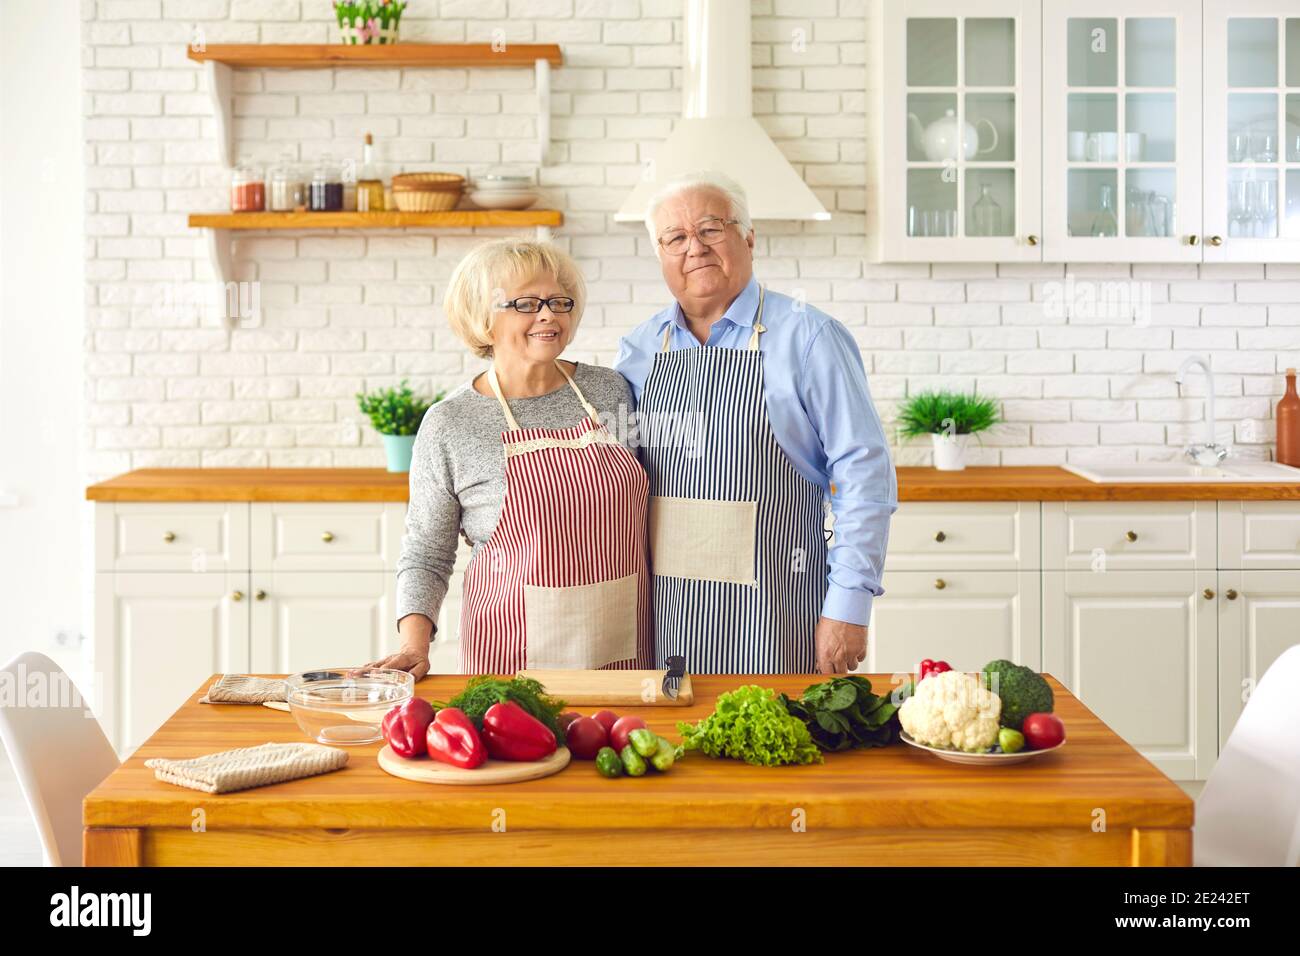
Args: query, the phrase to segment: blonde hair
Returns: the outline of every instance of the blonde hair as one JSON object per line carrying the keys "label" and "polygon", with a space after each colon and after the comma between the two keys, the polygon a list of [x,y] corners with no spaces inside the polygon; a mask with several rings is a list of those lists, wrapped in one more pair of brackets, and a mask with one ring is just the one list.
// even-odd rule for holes
{"label": "blonde hair", "polygon": [[585,305],[586,293],[585,281],[575,262],[567,253],[549,243],[503,238],[485,242],[473,248],[456,267],[450,279],[443,306],[449,325],[461,340],[481,359],[492,356],[492,328],[497,306],[504,297],[503,289],[512,283],[538,276],[552,276],[575,303],[571,314],[574,330],[580,322]]}

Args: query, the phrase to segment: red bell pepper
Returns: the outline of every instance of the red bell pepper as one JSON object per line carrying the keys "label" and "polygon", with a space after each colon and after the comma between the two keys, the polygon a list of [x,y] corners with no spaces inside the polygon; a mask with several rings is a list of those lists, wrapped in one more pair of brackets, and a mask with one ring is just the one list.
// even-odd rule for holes
{"label": "red bell pepper", "polygon": [[495,759],[515,761],[533,761],[542,759],[557,751],[556,735],[547,727],[512,701],[494,703],[483,716],[483,735],[490,755]]}
{"label": "red bell pepper", "polygon": [[929,676],[949,671],[953,668],[945,661],[935,661],[928,659],[924,659],[920,662],[919,669],[919,679],[922,680]]}
{"label": "red bell pepper", "polygon": [[484,763],[488,756],[487,749],[473,723],[467,715],[458,708],[447,707],[439,710],[427,730],[427,749],[429,756],[436,760],[464,769],[473,769]]}
{"label": "red bell pepper", "polygon": [[430,703],[422,698],[414,697],[391,709],[382,719],[381,728],[384,737],[393,751],[400,757],[417,757],[426,753],[426,732],[434,717],[434,712]]}

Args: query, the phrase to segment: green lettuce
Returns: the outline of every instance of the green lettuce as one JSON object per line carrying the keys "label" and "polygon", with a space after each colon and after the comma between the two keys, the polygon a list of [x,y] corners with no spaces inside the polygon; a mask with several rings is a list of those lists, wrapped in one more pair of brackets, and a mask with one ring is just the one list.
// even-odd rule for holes
{"label": "green lettuce", "polygon": [[753,685],[746,685],[718,697],[714,713],[696,725],[681,721],[678,725],[685,750],[697,750],[708,756],[738,759],[754,765],[768,766],[817,763],[824,760],[806,725],[788,712],[772,690]]}

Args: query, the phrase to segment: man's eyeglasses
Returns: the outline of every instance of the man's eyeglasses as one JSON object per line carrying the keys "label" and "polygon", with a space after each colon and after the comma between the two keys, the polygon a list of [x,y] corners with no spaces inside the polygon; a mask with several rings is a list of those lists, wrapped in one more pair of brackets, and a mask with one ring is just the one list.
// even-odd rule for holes
{"label": "man's eyeglasses", "polygon": [[720,243],[726,236],[727,226],[739,224],[739,219],[722,219],[718,217],[708,217],[699,221],[692,230],[672,229],[658,236],[658,243],[665,252],[674,256],[684,254],[688,249],[690,236],[692,232],[702,244],[711,246]]}
{"label": "man's eyeglasses", "polygon": [[528,314],[539,313],[544,305],[553,313],[558,314],[571,312],[575,305],[575,300],[569,297],[559,296],[544,298],[532,296],[524,296],[496,304],[498,309],[513,309],[518,312]]}

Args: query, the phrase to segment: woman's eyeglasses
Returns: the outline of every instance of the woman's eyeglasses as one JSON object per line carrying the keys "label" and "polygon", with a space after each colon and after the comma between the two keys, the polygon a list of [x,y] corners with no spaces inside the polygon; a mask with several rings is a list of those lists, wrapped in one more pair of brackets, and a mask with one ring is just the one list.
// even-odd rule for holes
{"label": "woman's eyeglasses", "polygon": [[708,217],[697,222],[693,230],[673,229],[658,236],[658,244],[670,255],[682,255],[688,250],[691,232],[705,245],[716,245],[725,238],[727,226],[739,224],[739,220]]}
{"label": "woman's eyeglasses", "polygon": [[575,300],[569,297],[559,296],[544,298],[532,296],[523,296],[497,304],[497,309],[513,309],[518,312],[528,314],[539,313],[544,305],[553,313],[558,314],[571,312],[575,305]]}

